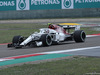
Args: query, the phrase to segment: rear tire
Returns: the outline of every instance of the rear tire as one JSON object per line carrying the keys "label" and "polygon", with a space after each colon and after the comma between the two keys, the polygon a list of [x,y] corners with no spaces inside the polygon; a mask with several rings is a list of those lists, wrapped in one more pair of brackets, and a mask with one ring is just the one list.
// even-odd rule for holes
{"label": "rear tire", "polygon": [[75,31],[73,35],[75,42],[85,42],[86,36],[85,32],[82,30],[79,30]]}
{"label": "rear tire", "polygon": [[43,34],[41,37],[41,39],[43,46],[50,46],[52,43],[52,37],[51,36],[47,34]]}

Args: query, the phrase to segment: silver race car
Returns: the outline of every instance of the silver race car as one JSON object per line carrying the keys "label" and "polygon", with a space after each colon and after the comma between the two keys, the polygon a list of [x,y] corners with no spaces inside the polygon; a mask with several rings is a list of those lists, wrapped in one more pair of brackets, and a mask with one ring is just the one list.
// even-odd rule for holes
{"label": "silver race car", "polygon": [[[7,45],[9,49],[9,47],[21,48],[27,46],[49,46],[54,44],[58,44],[62,42],[69,41],[81,42],[85,42],[86,36],[85,32],[82,30],[80,30],[80,24],[74,23],[67,23],[53,24],[50,23],[48,28],[41,28],[39,32],[36,32],[32,34],[28,37],[26,38],[22,36],[18,35],[19,36],[14,36],[12,40],[12,43]],[[70,29],[74,29],[74,31],[70,33]]]}

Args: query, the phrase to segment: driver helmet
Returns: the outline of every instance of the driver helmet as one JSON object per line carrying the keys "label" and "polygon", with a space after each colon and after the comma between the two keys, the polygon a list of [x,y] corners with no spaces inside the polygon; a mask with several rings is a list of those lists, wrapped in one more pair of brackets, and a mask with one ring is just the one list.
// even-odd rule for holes
{"label": "driver helmet", "polygon": [[56,25],[50,24],[48,28],[52,29],[56,29],[58,27]]}

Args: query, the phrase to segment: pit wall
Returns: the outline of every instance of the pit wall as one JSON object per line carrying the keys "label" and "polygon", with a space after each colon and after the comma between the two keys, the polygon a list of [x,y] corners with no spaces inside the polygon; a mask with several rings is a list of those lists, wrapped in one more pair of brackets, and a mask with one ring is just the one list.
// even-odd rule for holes
{"label": "pit wall", "polygon": [[25,10],[21,11],[23,10],[15,11],[0,11],[0,19],[30,19],[45,18],[74,18],[81,17],[79,18],[84,17],[100,17],[100,8],[82,8],[80,9],[58,9],[52,10],[54,9],[50,10]]}

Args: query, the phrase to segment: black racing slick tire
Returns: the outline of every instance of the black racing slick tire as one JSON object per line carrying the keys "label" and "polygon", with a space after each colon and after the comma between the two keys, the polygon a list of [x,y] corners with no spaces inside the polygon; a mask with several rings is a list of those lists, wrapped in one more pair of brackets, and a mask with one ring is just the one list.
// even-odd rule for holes
{"label": "black racing slick tire", "polygon": [[85,42],[86,36],[85,32],[82,30],[76,30],[73,35],[75,42]]}
{"label": "black racing slick tire", "polygon": [[13,46],[16,48],[21,48],[23,47],[19,45],[24,41],[22,36],[18,35],[20,36],[14,36],[12,42]]}
{"label": "black racing slick tire", "polygon": [[43,46],[48,46],[52,45],[52,37],[51,36],[47,34],[43,34],[41,37],[41,39]]}

